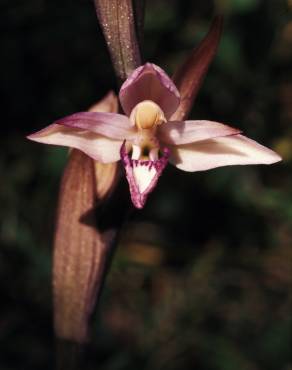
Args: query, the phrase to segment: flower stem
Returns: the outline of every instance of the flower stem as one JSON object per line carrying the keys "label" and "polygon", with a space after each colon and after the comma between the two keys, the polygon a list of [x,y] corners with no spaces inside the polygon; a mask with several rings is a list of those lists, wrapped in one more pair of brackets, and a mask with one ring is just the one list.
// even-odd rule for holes
{"label": "flower stem", "polygon": [[133,70],[141,64],[141,60],[138,40],[136,32],[136,27],[135,18],[132,0],[94,0],[96,9],[97,16],[103,32],[111,57],[117,78],[121,82],[125,80]]}

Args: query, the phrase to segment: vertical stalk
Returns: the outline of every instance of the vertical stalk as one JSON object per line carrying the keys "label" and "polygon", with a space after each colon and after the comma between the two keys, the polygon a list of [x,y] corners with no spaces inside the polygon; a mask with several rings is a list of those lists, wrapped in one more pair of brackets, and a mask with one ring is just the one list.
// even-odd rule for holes
{"label": "vertical stalk", "polygon": [[[136,33],[136,27],[135,18],[132,0],[94,0],[96,9],[97,16],[103,32],[110,54],[117,78],[120,82],[124,81],[131,72],[141,64],[140,50]],[[139,22],[140,25],[141,20]]]}

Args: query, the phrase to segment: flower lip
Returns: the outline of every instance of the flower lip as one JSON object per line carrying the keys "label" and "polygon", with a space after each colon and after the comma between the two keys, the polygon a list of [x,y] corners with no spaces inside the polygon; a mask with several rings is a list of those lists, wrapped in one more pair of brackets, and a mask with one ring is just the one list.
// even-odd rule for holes
{"label": "flower lip", "polygon": [[125,168],[127,180],[128,180],[130,191],[132,201],[135,207],[139,209],[143,208],[150,192],[152,192],[155,187],[160,176],[167,164],[170,153],[168,148],[163,148],[160,158],[152,159],[143,160],[145,159],[136,159],[130,158],[126,148],[126,142],[124,141],[120,151],[121,159]]}

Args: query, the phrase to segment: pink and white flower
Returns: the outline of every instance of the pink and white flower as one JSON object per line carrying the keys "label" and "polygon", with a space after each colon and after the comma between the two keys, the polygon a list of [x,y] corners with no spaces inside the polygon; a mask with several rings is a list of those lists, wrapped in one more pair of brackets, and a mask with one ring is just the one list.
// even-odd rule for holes
{"label": "pink and white flower", "polygon": [[154,64],[147,63],[134,71],[121,87],[119,94],[119,99],[125,115],[114,113],[92,112],[79,112],[61,119],[42,130],[28,136],[29,139],[42,143],[65,146],[79,149],[95,160],[105,163],[115,162],[121,160],[125,168],[133,204],[138,208],[143,208],[148,195],[154,188],[161,174],[168,162],[182,170],[191,172],[207,170],[221,166],[255,164],[271,164],[281,160],[280,156],[271,150],[240,134],[240,130],[217,122],[201,120],[174,121],[170,119],[180,105],[180,94],[172,81],[163,70]]}

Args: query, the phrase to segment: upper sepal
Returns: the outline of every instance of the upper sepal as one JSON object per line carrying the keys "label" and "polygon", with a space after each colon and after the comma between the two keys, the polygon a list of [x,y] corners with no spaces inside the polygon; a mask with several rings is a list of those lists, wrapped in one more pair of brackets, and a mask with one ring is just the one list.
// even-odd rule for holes
{"label": "upper sepal", "polygon": [[120,90],[119,97],[124,112],[129,116],[133,108],[139,103],[145,100],[150,100],[156,103],[161,108],[164,113],[166,118],[169,118],[175,112],[179,105],[180,101],[180,95],[176,87],[172,81],[162,69],[153,63],[147,63],[136,69],[123,84]]}

